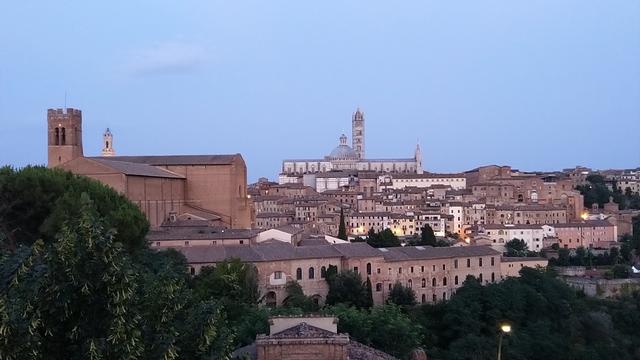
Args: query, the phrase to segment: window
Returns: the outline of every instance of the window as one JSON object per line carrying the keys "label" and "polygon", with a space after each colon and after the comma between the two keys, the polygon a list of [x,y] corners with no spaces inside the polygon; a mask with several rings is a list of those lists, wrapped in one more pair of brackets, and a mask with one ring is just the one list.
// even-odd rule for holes
{"label": "window", "polygon": [[421,301],[423,303],[427,302],[426,301],[426,295],[424,294],[422,294]]}
{"label": "window", "polygon": [[239,244],[243,244],[244,242],[244,240],[239,240]]}
{"label": "window", "polygon": [[437,283],[437,282],[436,278],[433,278],[432,281],[432,287],[436,287]]}
{"label": "window", "polygon": [[357,273],[359,272],[359,268],[356,266],[354,266],[353,269],[354,272]]}
{"label": "window", "polygon": [[454,281],[454,285],[458,285],[459,284],[459,280],[458,276],[455,276]]}
{"label": "window", "polygon": [[481,258],[477,259],[479,260],[479,267],[482,267],[483,263],[483,259]]}
{"label": "window", "polygon": [[495,282],[495,273],[492,272],[491,275],[491,282]]}
{"label": "window", "polygon": [[437,296],[438,295],[434,294],[432,295],[432,299],[434,303],[437,302]]}
{"label": "window", "polygon": [[189,241],[185,241],[184,244],[185,246],[189,246],[190,242]]}
{"label": "window", "polygon": [[400,266],[398,269],[398,273],[401,274],[402,274],[402,269]]}
{"label": "window", "polygon": [[458,259],[455,259],[454,262],[454,268],[457,269],[458,267]]}
{"label": "window", "polygon": [[157,243],[156,241],[156,246],[160,246],[161,243],[158,241]]}
{"label": "window", "polygon": [[491,266],[494,266],[495,260],[494,262],[494,257],[491,257]]}
{"label": "window", "polygon": [[442,266],[442,270],[446,270],[446,264],[443,264]]}
{"label": "window", "polygon": [[283,274],[282,271],[278,271],[274,272],[274,279],[282,279]]}
{"label": "window", "polygon": [[380,274],[381,273],[381,269],[379,268],[377,268],[377,274]]}
{"label": "window", "polygon": [[446,286],[447,284],[447,279],[445,276],[443,279],[443,286]]}
{"label": "window", "polygon": [[434,271],[436,271],[436,267],[434,264],[432,267],[432,271],[436,272]]}
{"label": "window", "polygon": [[443,294],[442,299],[445,300],[446,300],[446,292],[443,292]]}
{"label": "window", "polygon": [[382,291],[382,283],[376,283],[376,292],[378,292]]}
{"label": "window", "polygon": [[483,281],[483,276],[481,272],[479,275],[479,279],[478,277],[480,283],[484,282]]}
{"label": "window", "polygon": [[323,266],[321,268],[321,277],[323,280],[326,276],[326,268],[327,267]]}
{"label": "window", "polygon": [[421,283],[422,288],[425,288],[426,286],[426,279],[424,278],[422,278]]}
{"label": "window", "polygon": [[469,259],[467,259],[467,267],[469,268],[471,265],[471,260]]}
{"label": "window", "polygon": [[410,278],[408,281],[408,287],[411,288],[412,288],[412,281]]}
{"label": "window", "polygon": [[296,280],[302,280],[302,270],[301,268],[297,268],[296,273]]}
{"label": "window", "polygon": [[315,271],[313,267],[311,267],[310,269],[309,267],[308,274],[308,278],[310,279],[314,279],[315,275]]}
{"label": "window", "polygon": [[367,263],[366,268],[367,275],[371,275],[372,273],[371,263]]}
{"label": "window", "polygon": [[391,288],[392,290],[392,285],[390,282],[388,286],[390,292]]}
{"label": "window", "polygon": [[410,272],[413,273],[414,273],[414,268],[412,265],[410,268]]}
{"label": "window", "polygon": [[190,273],[191,275],[195,275],[195,269],[194,267],[190,267]]}
{"label": "window", "polygon": [[421,272],[424,272],[424,266],[421,266]]}

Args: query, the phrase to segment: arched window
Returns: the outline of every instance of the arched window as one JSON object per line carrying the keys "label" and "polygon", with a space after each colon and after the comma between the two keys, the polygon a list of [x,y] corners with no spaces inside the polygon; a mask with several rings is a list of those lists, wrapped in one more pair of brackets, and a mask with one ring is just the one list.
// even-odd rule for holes
{"label": "arched window", "polygon": [[301,268],[297,268],[296,273],[296,280],[302,280],[302,270]]}
{"label": "arched window", "polygon": [[426,301],[426,295],[424,294],[422,294],[421,301],[423,303],[427,302]]}
{"label": "arched window", "polygon": [[454,285],[458,285],[459,284],[459,280],[458,276],[455,276],[454,281]]}
{"label": "arched window", "polygon": [[437,282],[436,278],[433,278],[432,281],[432,285],[434,288],[437,284]]}
{"label": "arched window", "polygon": [[483,276],[481,272],[479,275],[479,279],[478,277],[480,283],[484,282],[483,281]]}
{"label": "arched window", "polygon": [[55,145],[60,145],[60,130],[59,128],[55,128],[55,139],[54,141]]}
{"label": "arched window", "polygon": [[411,288],[412,288],[412,281],[410,278],[408,281],[408,287]]}
{"label": "arched window", "polygon": [[60,145],[66,145],[66,131],[64,127],[62,128],[61,129],[61,138]]}
{"label": "arched window", "polygon": [[310,279],[314,279],[315,273],[314,268],[312,267],[310,267],[308,271],[308,278]]}
{"label": "arched window", "polygon": [[372,274],[371,263],[367,263],[366,267],[367,275],[371,275]]}
{"label": "arched window", "polygon": [[446,286],[447,284],[447,279],[445,276],[443,279],[443,286]]}
{"label": "arched window", "polygon": [[443,294],[442,299],[445,300],[446,300],[446,292],[443,292]]}
{"label": "arched window", "polygon": [[321,268],[321,277],[323,280],[326,276],[326,268],[327,267],[323,266]]}
{"label": "arched window", "polygon": [[427,287],[426,286],[426,280],[424,277],[421,282],[422,289],[423,288]]}
{"label": "arched window", "polygon": [[108,149],[109,149],[109,141],[105,141],[107,142],[104,144],[106,144],[105,148]]}
{"label": "arched window", "polygon": [[491,275],[491,282],[495,282],[495,273],[492,272]]}

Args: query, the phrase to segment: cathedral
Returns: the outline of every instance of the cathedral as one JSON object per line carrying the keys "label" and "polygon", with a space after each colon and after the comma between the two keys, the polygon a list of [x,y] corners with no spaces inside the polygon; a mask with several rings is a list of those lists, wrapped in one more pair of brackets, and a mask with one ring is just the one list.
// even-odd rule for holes
{"label": "cathedral", "polygon": [[414,157],[402,159],[367,159],[365,156],[365,120],[363,112],[358,109],[352,116],[352,145],[348,146],[348,140],[346,135],[342,134],[339,139],[339,144],[326,156],[322,159],[283,160],[282,165],[281,176],[290,177],[295,177],[307,174],[313,174],[332,171],[348,170],[363,171],[372,171],[392,173],[413,173],[422,174],[422,155],[419,145],[416,146]]}

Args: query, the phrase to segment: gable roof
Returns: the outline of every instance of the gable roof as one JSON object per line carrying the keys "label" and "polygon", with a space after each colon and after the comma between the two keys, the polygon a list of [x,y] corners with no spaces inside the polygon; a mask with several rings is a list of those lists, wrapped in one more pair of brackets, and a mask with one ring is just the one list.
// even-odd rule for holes
{"label": "gable roof", "polygon": [[169,155],[147,156],[116,156],[110,157],[111,160],[152,165],[227,165],[231,164],[238,158],[242,159],[241,154],[232,154],[228,155]]}
{"label": "gable roof", "polygon": [[407,260],[430,259],[483,256],[498,256],[502,253],[493,249],[489,246],[472,246],[450,247],[413,246],[407,246],[403,247],[384,248],[378,249],[384,257],[385,261],[402,261]]}
{"label": "gable roof", "polygon": [[88,158],[88,159],[101,165],[105,166],[123,174],[133,176],[159,177],[164,178],[168,178],[185,179],[185,177],[168,170],[145,164],[114,160],[110,157],[109,159],[97,157]]}

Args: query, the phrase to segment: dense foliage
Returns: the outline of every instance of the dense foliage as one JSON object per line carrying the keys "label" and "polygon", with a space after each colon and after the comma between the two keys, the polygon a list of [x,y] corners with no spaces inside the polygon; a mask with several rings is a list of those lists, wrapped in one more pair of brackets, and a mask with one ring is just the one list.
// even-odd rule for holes
{"label": "dense foliage", "polygon": [[621,209],[640,209],[640,193],[632,193],[629,188],[622,191],[614,181],[610,185],[612,189],[611,191],[602,175],[590,175],[586,177],[587,183],[583,185],[577,186],[577,190],[579,190],[584,197],[584,205],[588,208],[597,203],[602,208],[609,200],[611,196],[614,202],[618,204]]}
{"label": "dense foliage", "polygon": [[123,244],[126,250],[133,252],[146,247],[145,236],[148,230],[148,222],[138,208],[123,196],[94,180],[57,169],[52,170],[42,167],[27,167],[18,171],[4,166],[0,171],[0,230],[2,243],[0,247],[14,249],[21,245],[32,245],[40,238],[46,243],[54,242],[65,221],[81,217],[80,198],[84,192],[89,194],[96,212],[106,229],[118,229],[113,235],[115,241]]}
{"label": "dense foliage", "polygon": [[473,278],[467,279],[450,301],[433,305],[424,305],[414,309],[411,316],[423,327],[423,343],[432,359],[494,359],[496,354],[499,326],[506,321],[512,325],[512,334],[506,338],[503,348],[504,358],[528,360],[558,359],[636,359],[639,355],[640,336],[635,329],[640,318],[640,298],[637,294],[632,297],[619,300],[598,300],[582,296],[554,277],[553,273],[524,267],[519,278],[509,278],[499,283],[482,286]]}
{"label": "dense foliage", "polygon": [[359,273],[353,271],[347,270],[337,273],[333,265],[327,270],[326,279],[329,286],[328,294],[325,302],[329,305],[341,303],[350,306],[354,306],[358,308],[368,308],[372,306],[373,302],[372,297],[371,284],[368,278],[364,283]]}
{"label": "dense foliage", "polygon": [[376,233],[372,228],[368,231],[366,242],[373,247],[379,248],[388,247],[394,247],[401,246],[401,243],[397,236],[393,233],[391,229],[388,228]]}
{"label": "dense foliage", "polygon": [[416,305],[416,298],[415,293],[412,288],[404,286],[399,282],[396,282],[393,286],[389,294],[388,302],[393,303],[397,305]]}

